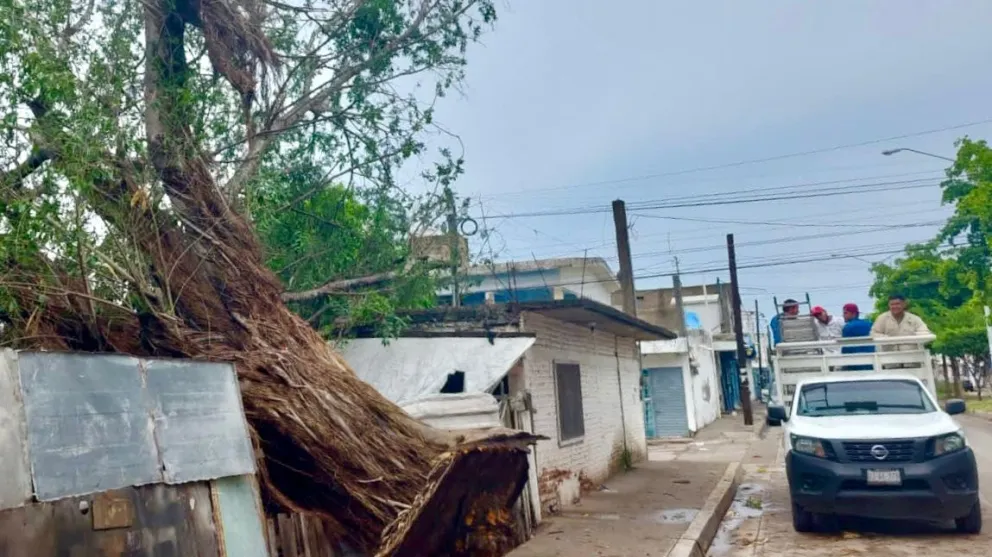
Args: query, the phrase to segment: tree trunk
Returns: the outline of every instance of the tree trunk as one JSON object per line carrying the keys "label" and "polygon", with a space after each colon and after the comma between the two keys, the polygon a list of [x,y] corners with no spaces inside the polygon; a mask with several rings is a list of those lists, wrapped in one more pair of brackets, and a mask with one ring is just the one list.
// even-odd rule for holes
{"label": "tree trunk", "polygon": [[[147,152],[158,178],[170,199],[172,212],[168,216],[151,207],[128,203],[140,189],[121,162],[116,179],[94,184],[87,200],[113,230],[123,231],[146,256],[151,286],[139,293],[152,309],[137,315],[122,308],[102,309],[99,315],[68,288],[42,304],[26,270],[25,287],[13,290],[33,331],[34,347],[115,352],[233,362],[237,369],[246,413],[260,457],[259,471],[268,501],[290,510],[316,512],[346,540],[366,553],[417,555],[499,553],[489,541],[499,524],[474,523],[465,516],[498,516],[516,500],[527,478],[526,446],[537,438],[520,432],[494,431],[467,439],[424,427],[358,377],[318,333],[286,307],[281,298],[282,284],[265,266],[260,244],[244,217],[228,207],[189,128],[193,120],[183,99],[186,24],[202,26],[215,68],[233,48],[215,43],[237,36],[240,14],[216,0],[150,0],[144,3],[146,43],[145,87]],[[215,69],[229,78],[240,69],[230,60]],[[238,88],[251,87],[240,73]]]}
{"label": "tree trunk", "polygon": [[960,379],[959,361],[955,356],[950,359],[953,378],[953,393],[956,398],[961,398],[963,397]]}
{"label": "tree trunk", "polygon": [[944,382],[946,387],[948,387],[948,392],[951,392],[952,388],[949,373],[948,363],[947,356],[944,354],[941,355],[942,361],[942,369]]}

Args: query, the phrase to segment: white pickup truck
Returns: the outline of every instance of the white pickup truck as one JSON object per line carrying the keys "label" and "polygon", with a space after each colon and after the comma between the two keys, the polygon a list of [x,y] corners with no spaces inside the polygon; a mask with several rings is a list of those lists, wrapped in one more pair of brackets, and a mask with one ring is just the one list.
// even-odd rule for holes
{"label": "white pickup truck", "polygon": [[[980,533],[982,523],[976,460],[958,424],[951,416],[966,411],[963,400],[949,400],[941,410],[936,399],[929,356],[920,337],[876,340],[876,353],[843,354],[839,352],[813,353],[809,349],[821,349],[831,342],[783,343],[776,347],[776,368],[780,403],[768,407],[769,425],[782,425],[794,529],[801,532],[814,531],[817,516],[845,515],[870,518],[954,521],[960,533]],[[898,346],[901,350],[881,351],[883,346]],[[917,350],[907,345],[920,344]]]}

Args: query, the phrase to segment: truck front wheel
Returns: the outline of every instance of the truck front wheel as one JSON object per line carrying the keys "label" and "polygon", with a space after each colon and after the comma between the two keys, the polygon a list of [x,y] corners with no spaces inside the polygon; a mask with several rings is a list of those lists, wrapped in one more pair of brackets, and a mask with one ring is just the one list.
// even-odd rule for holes
{"label": "truck front wheel", "polygon": [[957,532],[967,534],[977,534],[981,533],[982,525],[982,518],[980,502],[976,501],[968,515],[955,520]]}
{"label": "truck front wheel", "polygon": [[812,513],[806,510],[799,505],[793,502],[792,505],[792,515],[794,530],[797,532],[804,533],[813,532],[814,528],[814,517]]}

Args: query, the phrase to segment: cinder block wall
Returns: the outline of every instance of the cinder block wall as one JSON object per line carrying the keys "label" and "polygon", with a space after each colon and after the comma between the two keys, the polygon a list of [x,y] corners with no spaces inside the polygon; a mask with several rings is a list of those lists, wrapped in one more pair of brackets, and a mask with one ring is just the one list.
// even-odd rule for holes
{"label": "cinder block wall", "polygon": [[[636,344],[634,340],[563,322],[536,314],[524,313],[520,329],[537,334],[536,342],[524,357],[524,383],[531,393],[536,410],[534,417],[535,432],[551,439],[537,443],[536,456],[542,507],[552,511],[576,502],[583,482],[586,487],[603,482],[621,467],[625,424],[627,444],[634,461],[641,460],[647,455],[642,403],[640,397],[640,369]],[[556,361],[575,362],[580,365],[585,434],[582,441],[559,446],[557,407],[552,364]],[[616,350],[619,354],[621,382],[618,386]]]}

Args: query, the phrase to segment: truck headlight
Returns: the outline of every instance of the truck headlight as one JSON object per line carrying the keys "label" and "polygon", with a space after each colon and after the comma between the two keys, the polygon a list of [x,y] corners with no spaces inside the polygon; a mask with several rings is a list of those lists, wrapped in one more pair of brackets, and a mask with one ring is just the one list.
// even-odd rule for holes
{"label": "truck headlight", "polygon": [[933,439],[933,449],[932,453],[934,457],[955,452],[964,449],[966,445],[965,438],[959,433],[955,432],[937,437]]}
{"label": "truck headlight", "polygon": [[832,450],[820,440],[813,438],[791,435],[790,437],[792,448],[797,452],[815,456],[821,458],[830,458],[832,454]]}

